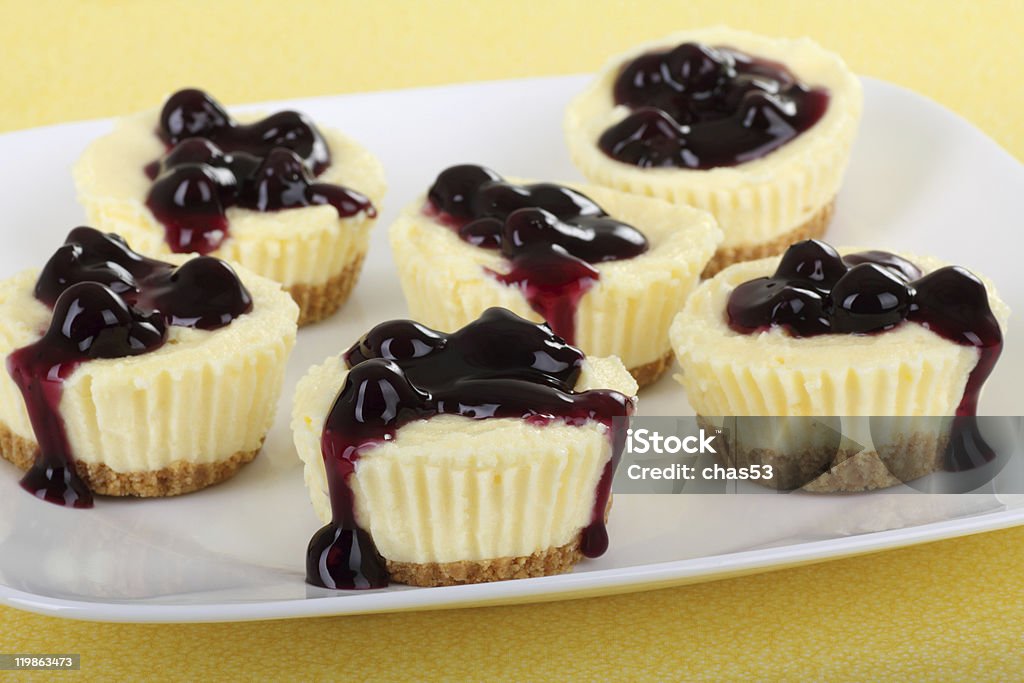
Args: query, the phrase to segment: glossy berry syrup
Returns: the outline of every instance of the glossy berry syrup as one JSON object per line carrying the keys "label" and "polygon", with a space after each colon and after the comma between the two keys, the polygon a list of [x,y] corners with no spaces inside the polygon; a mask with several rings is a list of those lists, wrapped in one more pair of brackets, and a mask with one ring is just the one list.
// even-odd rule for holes
{"label": "glossy berry syrup", "polygon": [[830,96],[824,88],[811,88],[799,82],[784,65],[754,57],[727,47],[714,47],[687,42],[672,49],[645,54],[626,64],[613,85],[614,101],[635,111],[603,132],[597,146],[611,158],[640,167],[668,167],[703,169],[736,165],[763,157],[812,127],[826,112]]}
{"label": "glossy berry syrup", "polygon": [[625,442],[625,428],[613,424],[613,418],[631,415],[634,403],[626,395],[610,390],[573,391],[585,355],[551,332],[550,328],[523,319],[503,308],[490,308],[476,321],[447,336],[411,321],[399,320],[378,324],[345,354],[349,373],[325,423],[321,442],[333,512],[333,522],[319,531],[310,542],[307,558],[307,582],[321,587],[355,589],[387,586],[387,569],[369,534],[357,524],[350,480],[362,451],[395,438],[396,431],[405,424],[444,413],[472,418],[511,417],[542,425],[557,421],[580,426],[592,420],[607,425],[613,454],[600,480],[590,525],[582,533],[582,552],[590,558],[603,554],[609,544],[603,516],[609,499],[611,478]]}
{"label": "glossy berry syrup", "polygon": [[977,348],[980,356],[966,383],[964,394],[956,411],[946,467],[955,471],[972,468],[995,457],[978,432],[976,421],[978,398],[1002,351],[1003,341],[999,324],[991,310],[985,285],[975,276],[959,266],[946,266],[924,276],[916,265],[894,254],[878,251],[862,252],[841,257],[831,246],[813,239],[790,246],[772,277],[762,277],[741,284],[731,293],[726,309],[730,327],[740,333],[756,333],[779,325],[795,336],[804,337],[826,334],[879,334],[906,322],[919,323],[947,340]]}
{"label": "glossy berry syrup", "polygon": [[203,91],[187,88],[172,95],[163,107],[157,133],[168,146],[168,153],[160,160],[148,165],[145,170],[153,182],[145,203],[165,228],[167,242],[173,252],[206,254],[218,248],[229,234],[226,210],[233,206],[262,212],[324,204],[332,205],[343,219],[364,211],[372,218],[377,210],[366,196],[342,186],[315,182],[314,178],[329,166],[331,161],[327,145],[314,124],[301,114],[289,111],[279,112],[253,124],[243,125],[234,121],[221,105]]}
{"label": "glossy berry syrup", "polygon": [[498,250],[512,263],[508,273],[487,272],[498,281],[521,289],[532,308],[550,324],[554,332],[570,343],[575,343],[575,314],[580,299],[600,278],[599,272],[592,264],[636,257],[649,249],[646,237],[636,228],[611,218],[592,200],[571,188],[549,183],[518,185],[510,183],[489,169],[474,165],[458,165],[443,171],[429,190],[426,211],[454,229],[463,240],[481,248]]}
{"label": "glossy berry syrup", "polygon": [[60,409],[63,383],[79,365],[92,359],[122,358],[151,352],[166,343],[168,325],[210,330],[222,327],[253,308],[251,297],[228,264],[203,256],[178,266],[140,256],[115,235],[106,235],[88,227],[75,228],[42,270],[33,294],[54,311],[48,328],[38,341],[14,351],[7,359],[7,369],[22,393],[40,451],[20,485],[43,500],[71,507],[92,507],[92,493],[78,475]]}

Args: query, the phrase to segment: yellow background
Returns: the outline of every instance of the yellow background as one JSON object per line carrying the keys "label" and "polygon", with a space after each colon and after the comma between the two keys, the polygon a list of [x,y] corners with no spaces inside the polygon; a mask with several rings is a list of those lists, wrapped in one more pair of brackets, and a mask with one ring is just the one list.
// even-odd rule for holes
{"label": "yellow background", "polygon": [[[123,113],[157,104],[166,93],[187,83],[206,87],[225,103],[594,70],[608,54],[676,28],[722,22],[771,34],[811,36],[843,54],[857,72],[883,78],[923,92],[973,121],[1017,157],[1024,160],[1024,2],[917,0],[812,1],[678,0],[615,2],[608,0],[487,0],[304,2],[69,0],[0,0],[0,130]],[[516,607],[233,625],[131,626],[67,622],[0,608],[0,652],[81,652],[84,675],[108,678],[157,674],[207,678],[256,672],[269,677],[423,678],[560,677],[599,678],[957,678],[1006,680],[1024,675],[1024,528],[751,577],[631,595]]]}

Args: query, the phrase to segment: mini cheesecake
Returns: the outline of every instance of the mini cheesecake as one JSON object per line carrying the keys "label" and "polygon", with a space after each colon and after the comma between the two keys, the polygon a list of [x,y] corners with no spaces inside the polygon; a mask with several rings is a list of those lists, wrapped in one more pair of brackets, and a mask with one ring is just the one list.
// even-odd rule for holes
{"label": "mini cheesecake", "polygon": [[285,110],[261,119],[251,115],[232,116],[205,92],[189,89],[174,93],[159,111],[148,111],[118,120],[113,132],[91,143],[73,170],[80,201],[93,225],[124,236],[138,251],[155,256],[171,253],[200,253],[227,259],[282,284],[300,306],[300,324],[312,323],[335,312],[347,299],[359,275],[385,186],[382,166],[368,151],[338,131],[319,128],[302,114]]}
{"label": "mini cheesecake", "polygon": [[326,526],[312,538],[307,559],[307,581],[328,588],[377,588],[392,581],[421,586],[461,584],[548,575],[569,571],[581,558],[601,555],[609,543],[604,524],[610,502],[611,474],[624,445],[627,417],[632,413],[637,385],[617,358],[588,358],[542,326],[495,307],[462,329],[445,335],[408,320],[381,323],[345,353],[311,369],[297,387],[292,427],[314,508]]}
{"label": "mini cheesecake", "polygon": [[[783,256],[732,265],[700,285],[671,327],[671,341],[683,370],[680,380],[697,415],[718,418],[762,416],[774,419],[740,421],[747,434],[742,454],[732,453],[738,462],[769,462],[785,474],[780,487],[825,491],[847,491],[879,488],[911,480],[947,465],[949,440],[970,431],[981,390],[998,358],[1009,312],[990,283],[961,268],[926,257],[904,256],[878,251],[836,250],[824,243],[811,240],[792,245]],[[839,428],[856,443],[837,441]]]}
{"label": "mini cheesecake", "polygon": [[548,322],[555,333],[592,356],[618,356],[642,386],[654,381],[672,360],[667,334],[672,318],[679,311],[722,236],[708,213],[603,188],[507,180],[480,165],[453,166],[440,174],[426,195],[413,200],[390,229],[389,237],[411,316],[437,329],[455,329],[469,323],[491,306],[501,306],[533,320]]}
{"label": "mini cheesecake", "polygon": [[39,498],[74,507],[91,507],[93,493],[115,496],[169,496],[197,490],[227,479],[255,457],[271,424],[296,330],[297,306],[277,283],[211,257],[170,256],[167,262],[142,257],[117,236],[82,227],[74,230],[41,271],[31,269],[0,283],[0,350],[7,367],[0,375],[0,456],[27,471],[21,485]]}
{"label": "mini cheesecake", "polygon": [[839,57],[807,39],[775,39],[723,27],[683,31],[635,48],[612,59],[593,82],[568,107],[565,119],[567,142],[574,162],[589,180],[602,185],[708,210],[715,216],[726,237],[705,271],[708,277],[730,263],[781,253],[791,242],[822,235],[828,225],[859,122],[862,105],[861,85]]}

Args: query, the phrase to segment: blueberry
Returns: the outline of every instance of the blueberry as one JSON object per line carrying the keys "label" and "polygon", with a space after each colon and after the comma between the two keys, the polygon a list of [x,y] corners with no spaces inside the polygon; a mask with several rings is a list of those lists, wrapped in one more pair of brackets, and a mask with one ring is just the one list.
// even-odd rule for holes
{"label": "blueberry", "polygon": [[598,143],[600,148],[615,159],[644,168],[673,166],[682,167],[698,167],[699,161],[684,148],[683,134],[677,121],[664,110],[649,107],[636,110],[618,123],[611,126],[600,136]]}
{"label": "blueberry", "polygon": [[495,182],[481,186],[474,194],[471,200],[472,215],[479,217],[491,217],[503,219],[514,211],[523,208],[528,208],[534,205],[528,187],[502,182]]}
{"label": "blueberry", "polygon": [[885,267],[872,263],[863,263],[853,267],[836,283],[831,292],[831,318],[833,331],[839,333],[870,333],[888,329],[902,322],[909,313],[911,294],[904,280]]}
{"label": "blueberry", "polygon": [[991,346],[1002,340],[1001,330],[991,311],[987,290],[983,282],[971,272],[959,266],[946,266],[913,281],[914,295],[912,317],[937,333],[958,343],[974,346]]}
{"label": "blueberry", "polygon": [[258,211],[266,211],[308,205],[307,194],[311,179],[301,158],[294,152],[284,147],[276,147],[269,152],[256,174],[252,186],[247,192],[251,193],[249,200]]}
{"label": "blueberry", "polygon": [[873,250],[851,254],[843,257],[843,261],[849,266],[853,266],[863,263],[874,263],[886,268],[907,282],[921,278],[921,271],[917,266],[899,256],[885,251]]}
{"label": "blueberry", "polygon": [[222,106],[205,92],[197,89],[184,89],[175,93],[166,101],[160,115],[161,128],[170,142],[175,144],[188,137],[206,136],[216,130],[234,125],[230,117]]}
{"label": "blueberry", "polygon": [[315,175],[321,172],[330,162],[329,150],[319,131],[310,119],[296,111],[282,111],[271,115],[247,127],[247,131],[252,140],[247,140],[241,147],[255,146],[262,150],[283,147],[293,151],[303,160],[309,172]]}
{"label": "blueberry", "polygon": [[182,215],[221,216],[224,212],[219,193],[219,184],[217,176],[209,166],[186,165],[174,168],[163,174],[152,185],[148,198],[148,202],[164,207],[171,207]]}
{"label": "blueberry", "polygon": [[810,336],[829,332],[829,324],[824,312],[824,303],[820,294],[812,288],[802,287],[794,283],[789,284],[779,279],[762,277],[738,285],[731,295],[727,304],[727,314],[730,325],[735,329],[745,332],[765,329],[773,325],[781,325],[797,336]]}
{"label": "blueberry", "polygon": [[474,196],[472,202],[473,215],[500,218],[504,218],[516,210],[527,208],[542,208],[560,218],[565,219],[583,216],[602,216],[606,215],[599,205],[583,194],[571,188],[551,183],[540,183],[529,185],[517,185],[505,182],[493,182],[482,186]]}
{"label": "blueberry", "polygon": [[788,119],[795,113],[793,104],[776,95],[758,89],[754,89],[745,94],[741,100],[737,116],[742,127],[751,130],[775,134],[791,132],[793,128]]}
{"label": "blueberry", "polygon": [[811,336],[830,332],[830,325],[824,311],[824,302],[820,294],[816,291],[790,284],[784,287],[777,297],[776,303],[771,312],[771,324],[785,327],[797,336]]}
{"label": "blueberry", "polygon": [[523,208],[512,212],[505,219],[502,237],[503,253],[510,258],[525,247],[538,244],[548,244],[557,243],[565,228],[554,214],[544,209],[536,208]]}
{"label": "blueberry", "polygon": [[225,156],[223,152],[216,144],[205,138],[187,138],[175,145],[162,160],[162,166],[163,170],[186,164],[207,164],[220,166],[225,164]]}
{"label": "blueberry", "polygon": [[526,186],[531,206],[542,207],[562,219],[578,217],[605,216],[604,210],[595,202],[585,195],[571,188],[551,183],[539,183]]}
{"label": "blueberry", "polygon": [[497,218],[485,217],[474,220],[460,227],[458,231],[460,238],[474,246],[487,249],[497,249],[502,247],[502,239],[503,221]]}
{"label": "blueberry", "polygon": [[837,251],[826,243],[816,240],[805,240],[794,244],[788,248],[780,261],[775,273],[775,278],[803,281],[821,288],[828,288],[846,274],[847,269]]}
{"label": "blueberry", "polygon": [[501,239],[503,254],[511,260],[531,247],[557,245],[574,257],[590,263],[629,258],[636,256],[647,250],[648,243],[643,233],[629,225],[604,216],[591,216],[578,218],[570,223],[564,222],[551,212],[541,208],[523,208],[510,213],[505,221]]}
{"label": "blueberry", "polygon": [[564,231],[560,243],[567,247],[573,255],[591,263],[633,258],[647,251],[649,243],[644,233],[632,226],[608,217],[598,216],[584,216],[576,220],[569,230]]}
{"label": "blueberry", "polygon": [[251,295],[242,283],[231,266],[222,260],[206,256],[202,256],[190,260],[173,270],[161,286],[154,285],[153,304],[173,325],[208,330],[217,329],[228,324],[238,317],[252,310],[253,303]]}
{"label": "blueberry", "polygon": [[489,169],[481,166],[465,164],[450,167],[439,175],[428,192],[428,200],[439,210],[459,218],[473,218],[472,201],[477,191],[484,185],[501,180],[501,176]]}
{"label": "blueberry", "polygon": [[373,358],[382,358],[390,360],[402,361],[425,357],[443,348],[446,342],[444,335],[416,322],[409,320],[394,320],[378,324],[362,337],[346,354],[346,360],[350,367]]}
{"label": "blueberry", "polygon": [[104,233],[88,226],[79,226],[70,231],[64,244],[73,244],[81,246],[86,257],[91,262],[98,263],[109,262],[118,264],[136,275],[148,270],[153,263],[130,248],[124,239],[119,235],[112,233]]}
{"label": "blueberry", "polygon": [[119,295],[135,295],[139,288],[135,273],[143,274],[151,266],[145,259],[129,248],[119,236],[105,234],[88,227],[79,227],[69,233],[66,243],[55,252],[43,267],[35,287],[35,296],[41,301],[52,306],[66,289],[75,284],[83,282],[96,282],[104,285]]}
{"label": "blueberry", "polygon": [[637,105],[644,103],[666,83],[666,66],[663,55],[659,53],[650,53],[637,58],[627,65],[616,80],[613,93],[616,102]]}
{"label": "blueberry", "polygon": [[449,336],[449,346],[455,348],[479,376],[520,371],[524,368],[531,368],[541,372],[551,379],[572,384],[578,375],[584,356],[582,352],[553,333],[549,325],[533,323],[504,308],[494,307],[488,309],[476,320]]}
{"label": "blueberry", "polygon": [[675,48],[664,57],[668,72],[674,82],[684,90],[690,92],[707,92],[712,90],[719,84],[723,71],[722,57],[718,51],[711,47],[695,43],[683,43]]}
{"label": "blueberry", "polygon": [[332,413],[338,409],[338,405],[344,402],[351,403],[343,412],[352,415],[358,425],[376,427],[397,427],[402,420],[415,416],[430,400],[430,396],[412,385],[402,368],[393,360],[374,358],[351,367]]}
{"label": "blueberry", "polygon": [[121,297],[104,285],[94,282],[84,282],[68,287],[56,302],[50,329],[47,336],[71,347],[84,356],[91,358],[117,358],[142,354],[159,347],[166,338],[166,327],[159,316],[143,313],[130,307]]}

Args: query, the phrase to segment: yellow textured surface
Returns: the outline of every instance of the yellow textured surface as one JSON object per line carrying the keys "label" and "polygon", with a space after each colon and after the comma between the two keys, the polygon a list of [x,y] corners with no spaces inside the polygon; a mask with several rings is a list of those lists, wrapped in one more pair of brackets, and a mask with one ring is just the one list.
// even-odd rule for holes
{"label": "yellow textured surface", "polygon": [[[1024,57],[1024,3],[883,0],[786,2],[699,0],[649,2],[481,0],[310,3],[295,0],[263,2],[1,0],[0,131],[146,108],[178,85],[198,83],[229,102],[593,70],[607,54],[677,28],[719,22],[771,33],[811,36],[843,54],[855,70],[912,87],[968,117],[1018,157],[1024,159],[1024,91],[1017,82]],[[84,676],[117,679],[156,675],[202,679],[240,676],[326,678],[616,678],[1014,680],[1024,675],[1024,528],[830,563],[702,585],[573,602],[457,611],[234,625],[148,626],[80,624],[0,609],[0,652],[81,652]]]}

